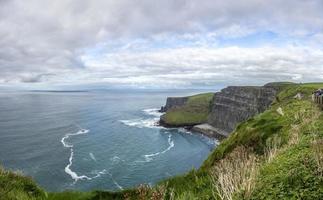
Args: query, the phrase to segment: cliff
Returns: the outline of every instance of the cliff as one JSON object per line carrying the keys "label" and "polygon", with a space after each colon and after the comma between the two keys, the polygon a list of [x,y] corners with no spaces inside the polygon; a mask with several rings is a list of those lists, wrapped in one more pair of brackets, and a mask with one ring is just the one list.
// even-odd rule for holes
{"label": "cliff", "polygon": [[161,107],[160,111],[163,112],[167,112],[168,110],[177,108],[185,105],[187,102],[189,98],[190,97],[168,97],[166,101],[166,105]]}
{"label": "cliff", "polygon": [[222,90],[214,95],[212,106],[208,119],[208,123],[213,126],[224,131],[224,132],[229,133],[233,131],[237,125],[237,124],[250,118],[266,110],[275,99],[277,92],[276,88],[268,87],[262,87],[240,86],[230,86]]}
{"label": "cliff", "polygon": [[205,123],[207,120],[210,110],[211,103],[214,93],[207,93],[186,97],[171,97],[167,98],[167,101],[165,106],[161,108],[161,111],[166,111],[166,113],[160,117],[160,124],[167,127],[190,126],[198,124]]}
{"label": "cliff", "polygon": [[[193,127],[193,130],[211,137],[221,138],[226,137],[234,130],[237,124],[250,118],[262,112],[268,108],[274,100],[282,84],[277,84],[271,83],[264,86],[230,86],[221,90],[221,91],[214,94],[213,97],[208,108],[204,108],[204,113],[207,113],[207,119],[205,120],[194,121],[194,123],[184,120],[190,115],[196,114],[196,112],[200,112],[198,108],[197,111],[192,110],[189,112],[183,112],[182,114],[187,116],[184,118],[180,112],[182,110],[188,110],[187,103],[190,97],[176,98],[168,98],[165,106],[161,110],[167,113],[161,117],[161,125],[172,126],[177,126],[198,125]],[[166,116],[173,112],[176,109],[177,115],[173,117],[182,118],[182,120],[167,120]],[[194,108],[194,102],[191,102],[191,108]]]}

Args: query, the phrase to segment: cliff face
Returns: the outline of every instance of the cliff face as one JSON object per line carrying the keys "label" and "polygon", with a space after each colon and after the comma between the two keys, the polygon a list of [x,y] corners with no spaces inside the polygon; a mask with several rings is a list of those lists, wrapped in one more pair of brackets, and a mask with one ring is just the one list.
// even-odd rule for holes
{"label": "cliff face", "polygon": [[171,109],[177,108],[183,106],[187,103],[188,99],[188,97],[168,97],[166,101],[166,105],[161,107],[161,112],[166,112]]}
{"label": "cliff face", "polygon": [[274,100],[277,93],[277,89],[273,87],[269,86],[258,87],[254,86],[230,86],[222,90],[214,95],[213,101],[210,113],[208,119],[208,124],[227,133],[226,135],[234,130],[237,124],[250,118],[266,110]]}

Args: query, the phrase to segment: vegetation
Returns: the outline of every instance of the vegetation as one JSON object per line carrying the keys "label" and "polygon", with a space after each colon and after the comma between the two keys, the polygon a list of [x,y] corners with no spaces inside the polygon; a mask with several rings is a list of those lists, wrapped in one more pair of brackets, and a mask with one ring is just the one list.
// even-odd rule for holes
{"label": "vegetation", "polygon": [[210,107],[214,93],[204,93],[206,94],[193,95],[195,96],[190,96],[187,102],[184,106],[167,111],[163,118],[166,124],[175,126],[192,125],[203,123],[207,121],[207,118],[210,111]]}
{"label": "vegetation", "polygon": [[[265,112],[239,125],[234,132],[217,147],[209,156],[200,169],[191,171],[184,175],[171,178],[163,181],[153,187],[143,185],[134,189],[115,193],[102,191],[82,192],[45,193],[28,178],[9,172],[1,171],[0,182],[0,200],[4,195],[5,199],[49,199],[53,200],[60,199],[155,199],[217,199],[221,200],[260,199],[323,199],[323,118],[322,111],[310,101],[312,91],[323,86],[323,84],[316,83],[314,84],[286,84],[271,107]],[[303,93],[303,99],[293,98],[298,93]],[[20,198],[16,198],[14,194],[18,194]]]}
{"label": "vegetation", "polygon": [[20,172],[13,172],[7,171],[1,168],[0,169],[0,200],[9,200],[13,199],[22,200],[30,200],[43,199],[47,198],[47,194],[40,188],[35,184],[31,178],[23,176]]}

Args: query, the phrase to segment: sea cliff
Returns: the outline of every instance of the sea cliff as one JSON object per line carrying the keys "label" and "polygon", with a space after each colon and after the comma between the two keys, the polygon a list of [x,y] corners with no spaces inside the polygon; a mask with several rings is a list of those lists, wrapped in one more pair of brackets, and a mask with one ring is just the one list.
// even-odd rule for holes
{"label": "sea cliff", "polygon": [[[276,84],[267,84],[263,86],[230,86],[223,89],[219,92],[212,94],[212,99],[204,100],[205,104],[197,106],[192,101],[190,107],[193,108],[200,107],[196,109],[201,115],[202,111],[206,117],[203,119],[195,121],[184,120],[197,113],[193,109],[189,111],[188,104],[190,97],[171,97],[167,98],[166,105],[161,108],[161,112],[167,112],[161,116],[160,124],[169,127],[175,126],[173,127],[185,126],[210,137],[221,139],[228,136],[236,127],[239,123],[249,119],[258,114],[261,113],[267,109],[275,99],[279,89]],[[177,112],[176,117],[183,118],[180,122],[173,119],[170,121],[168,116],[173,114]],[[187,110],[182,114],[187,116],[181,116],[181,115],[182,110]]]}
{"label": "sea cliff", "polygon": [[168,97],[166,101],[166,105],[161,107],[160,111],[162,112],[166,112],[171,109],[175,109],[175,108],[184,106],[187,102],[189,98],[190,97]]}

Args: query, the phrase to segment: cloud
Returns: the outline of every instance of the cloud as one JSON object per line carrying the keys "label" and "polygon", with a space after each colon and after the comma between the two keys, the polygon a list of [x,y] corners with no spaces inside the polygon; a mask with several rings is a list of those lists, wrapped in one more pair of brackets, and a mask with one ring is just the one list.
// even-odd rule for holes
{"label": "cloud", "polygon": [[[47,0],[13,1],[1,0],[0,5],[0,84],[42,82],[50,84],[69,82],[77,84],[91,82],[110,82],[116,84],[141,84],[152,85],[161,84],[156,79],[166,79],[170,85],[186,85],[203,84],[200,78],[205,78],[205,84],[229,80],[240,82],[253,77],[260,82],[281,79],[310,80],[309,73],[321,73],[322,68],[320,47],[318,43],[322,44],[323,24],[323,2],[319,0],[287,0],[283,1],[251,0],[241,1],[229,0],[225,1],[215,0],[166,0],[162,1],[154,0],[64,0],[51,1]],[[223,39],[242,38],[262,31],[270,31],[283,38],[295,38],[303,40],[306,44],[304,48],[283,46],[268,48],[263,45],[255,49],[244,49],[240,46],[227,48],[218,46],[218,40]],[[319,79],[322,75],[313,75]],[[181,73],[185,76],[180,78]]]}
{"label": "cloud", "polygon": [[[174,85],[186,86],[197,85],[201,86],[206,85],[215,85],[219,83],[242,84],[250,83],[261,84],[270,81],[284,81],[288,80],[299,81],[317,81],[322,79],[323,73],[323,50],[304,47],[293,46],[283,47],[268,47],[249,48],[243,47],[224,47],[220,48],[206,47],[178,48],[162,49],[146,52],[133,52],[109,54],[93,58],[88,57],[83,60],[88,67],[88,76],[103,81],[116,84],[145,85],[169,86]],[[112,70],[115,74],[109,74]]]}

